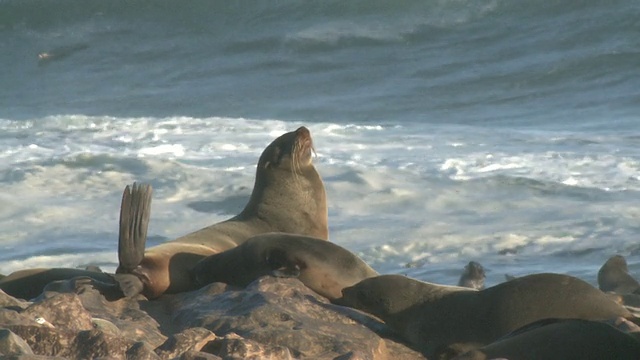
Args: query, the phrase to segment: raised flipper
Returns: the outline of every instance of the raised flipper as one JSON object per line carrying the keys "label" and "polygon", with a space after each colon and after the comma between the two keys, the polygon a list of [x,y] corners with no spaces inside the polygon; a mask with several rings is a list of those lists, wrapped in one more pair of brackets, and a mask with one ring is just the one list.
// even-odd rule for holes
{"label": "raised flipper", "polygon": [[147,184],[137,184],[135,183],[131,186],[127,186],[124,191],[121,206],[119,239],[118,250],[119,266],[115,278],[125,296],[130,297],[142,292],[144,285],[139,277],[135,275],[135,270],[141,262],[144,257],[145,246],[150,213],[150,208],[152,191],[152,187]]}
{"label": "raised flipper", "polygon": [[119,240],[118,249],[119,267],[120,271],[127,273],[135,269],[143,259],[145,248],[147,231],[150,214],[150,208],[152,189],[150,185],[134,183],[132,186],[127,186],[124,191],[121,206]]}

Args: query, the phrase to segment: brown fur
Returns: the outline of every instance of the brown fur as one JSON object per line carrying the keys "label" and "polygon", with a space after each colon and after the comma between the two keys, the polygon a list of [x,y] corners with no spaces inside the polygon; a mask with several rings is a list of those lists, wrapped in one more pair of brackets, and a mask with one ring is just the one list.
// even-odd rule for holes
{"label": "brown fur", "polygon": [[366,278],[378,275],[375,271],[359,258],[347,250],[333,243],[312,237],[283,233],[271,233],[254,236],[237,247],[221,253],[213,255],[197,264],[193,271],[197,283],[203,285],[213,282],[221,282],[238,286],[245,286],[259,277],[266,275],[295,276],[308,287],[323,296],[331,300],[341,297],[343,288],[353,285]]}
{"label": "brown fur", "polygon": [[465,349],[465,344],[476,347],[488,344],[528,323],[547,318],[575,318],[591,320],[605,320],[618,317],[633,318],[631,313],[599,290],[579,279],[562,274],[535,274],[522,277],[479,291],[422,282],[399,275],[384,275],[364,280],[353,286],[343,290],[343,297],[337,303],[366,311],[380,318],[412,344],[429,355],[453,345]]}
{"label": "brown fur", "polygon": [[[196,287],[191,278],[189,271],[200,260],[208,256],[236,247],[252,236],[269,232],[285,232],[312,236],[326,240],[328,236],[328,227],[326,197],[323,183],[312,162],[313,143],[308,129],[301,127],[295,131],[284,134],[273,141],[263,152],[258,162],[254,187],[249,202],[241,213],[228,220],[209,226],[168,242],[158,245],[147,250],[141,263],[130,272],[140,278],[144,284],[144,294],[149,298],[155,298],[166,292],[172,293],[190,290]],[[120,268],[115,272],[126,273],[130,271]]]}

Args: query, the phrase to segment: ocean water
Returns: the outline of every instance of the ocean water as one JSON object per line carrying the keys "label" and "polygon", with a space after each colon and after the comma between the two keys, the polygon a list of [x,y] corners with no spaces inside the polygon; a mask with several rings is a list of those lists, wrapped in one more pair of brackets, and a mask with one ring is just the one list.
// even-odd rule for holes
{"label": "ocean water", "polygon": [[122,188],[133,181],[150,182],[154,187],[149,246],[231,217],[242,209],[251,190],[258,155],[274,138],[303,124],[311,130],[317,153],[314,161],[327,189],[331,240],[356,253],[381,273],[402,273],[427,281],[455,284],[465,263],[475,259],[487,269],[487,285],[503,282],[505,274],[520,275],[544,271],[573,274],[595,284],[597,269],[614,253],[626,256],[633,274],[640,273],[640,3],[630,0],[603,2],[466,0],[251,1],[226,2],[162,0],[0,0],[0,274],[28,267],[99,265],[112,272],[117,265],[117,218]]}

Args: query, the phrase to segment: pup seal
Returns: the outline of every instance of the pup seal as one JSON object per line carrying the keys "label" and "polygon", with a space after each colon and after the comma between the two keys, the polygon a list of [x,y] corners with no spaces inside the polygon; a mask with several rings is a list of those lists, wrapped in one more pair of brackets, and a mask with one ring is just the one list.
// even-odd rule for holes
{"label": "pup seal", "polygon": [[284,232],[311,236],[322,239],[328,239],[328,218],[325,189],[322,181],[312,162],[313,143],[309,130],[303,126],[294,131],[283,134],[266,147],[258,161],[254,187],[248,203],[241,213],[229,219],[156,246],[144,251],[144,238],[139,236],[126,236],[128,230],[123,230],[122,220],[118,252],[120,263],[115,275],[125,295],[131,296],[141,292],[148,298],[155,298],[166,292],[173,293],[196,289],[190,274],[191,268],[199,261],[210,255],[232,249],[254,235],[271,232]]}
{"label": "pup seal", "polygon": [[640,359],[640,341],[627,333],[621,331],[606,323],[580,319],[545,319],[528,325],[491,344],[454,358],[456,360],[482,360],[499,358],[518,359],[564,359],[597,360],[603,359],[632,360]]}
{"label": "pup seal", "polygon": [[399,275],[384,275],[366,279],[355,285],[344,289],[342,298],[334,301],[338,304],[362,310],[378,317],[412,344],[429,356],[448,347],[460,347],[468,350],[488,344],[511,332],[531,322],[546,318],[578,318],[592,320],[604,320],[617,317],[634,318],[630,312],[612,300],[602,292],[584,281],[570,276],[558,274],[535,274],[522,277],[479,291],[458,287],[445,286],[423,282]]}
{"label": "pup seal", "polygon": [[379,275],[358,257],[347,250],[333,243],[324,240],[306,236],[284,233],[270,233],[255,236],[234,248],[208,257],[198,263],[192,270],[195,282],[201,286],[214,282],[220,282],[237,286],[246,286],[251,282],[264,275],[273,275],[281,277],[298,277],[305,285],[319,294],[331,300],[341,297],[343,288],[353,285],[364,279]]}
{"label": "pup seal", "polygon": [[462,273],[457,286],[470,288],[479,290],[484,289],[484,282],[486,277],[484,269],[480,263],[474,261],[470,261],[465,267],[463,273]]}
{"label": "pup seal", "polygon": [[614,255],[607,260],[599,270],[597,277],[599,287],[602,291],[609,292],[613,292],[617,294],[623,294],[640,293],[640,283],[629,274],[627,263],[624,257],[620,255]]}

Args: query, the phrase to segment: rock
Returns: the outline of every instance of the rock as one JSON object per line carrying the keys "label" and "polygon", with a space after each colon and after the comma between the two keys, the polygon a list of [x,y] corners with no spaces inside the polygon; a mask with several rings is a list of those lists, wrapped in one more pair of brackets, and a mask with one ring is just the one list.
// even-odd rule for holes
{"label": "rock", "polygon": [[125,355],[127,360],[159,360],[162,358],[157,355],[152,347],[148,344],[144,342],[137,342],[126,351]]}
{"label": "rock", "polygon": [[15,325],[10,327],[12,331],[25,340],[31,347],[34,353],[39,355],[56,356],[74,359],[117,358],[124,358],[126,351],[134,345],[134,341],[121,337],[109,335],[95,329],[76,332],[65,330],[57,327],[53,328],[42,326],[33,326]]}
{"label": "rock", "polygon": [[193,351],[198,352],[209,342],[216,339],[216,336],[210,331],[204,328],[190,328],[171,336],[160,346],[154,351],[163,358],[174,358],[188,351]]}
{"label": "rock", "polygon": [[11,355],[13,356],[8,356],[1,358],[4,360],[67,360],[67,359],[60,357],[47,356],[39,355]]}
{"label": "rock", "polygon": [[178,358],[181,360],[222,360],[222,358],[218,356],[211,354],[203,352],[193,351],[187,351]]}
{"label": "rock", "polygon": [[32,355],[33,352],[29,345],[21,338],[17,335],[8,329],[0,329],[0,355],[19,355],[23,354]]}
{"label": "rock", "polygon": [[128,349],[135,344],[132,340],[121,337],[117,337],[106,334],[101,331],[95,330],[83,331],[79,332],[72,343],[68,354],[63,353],[63,355],[76,359],[93,359],[102,357],[110,359],[123,358]]}
{"label": "rock", "polygon": [[12,310],[8,308],[0,308],[0,325],[5,327],[11,325],[37,325],[37,324],[34,318],[28,317],[22,314],[15,310]]}
{"label": "rock", "polygon": [[256,360],[265,359],[283,359],[281,360],[293,359],[288,348],[275,345],[264,345],[252,340],[245,339],[234,333],[229,333],[223,338],[218,339],[209,343],[202,349],[204,352],[211,353],[226,359],[252,359]]}
{"label": "rock", "polygon": [[[335,311],[337,307],[315,293],[294,278],[276,278],[267,276],[257,280],[243,290],[228,289],[224,292],[219,284],[213,284],[197,291],[176,295],[172,301],[173,324],[178,328],[205,327],[220,336],[235,333],[245,340],[227,339],[228,346],[240,346],[234,350],[228,350],[233,353],[252,354],[265,350],[284,355],[284,348],[288,349],[290,355],[296,358],[333,358],[350,354],[359,354],[370,359],[380,359],[389,357],[387,343],[374,332],[344,314],[353,309],[342,308],[343,312]],[[225,357],[224,353],[215,351],[211,353]],[[211,347],[207,345],[203,351],[210,352]]]}
{"label": "rock", "polygon": [[0,288],[0,308],[1,308],[24,309],[28,307],[30,303],[26,301],[18,299],[7,294],[2,290]]}
{"label": "rock", "polygon": [[82,278],[56,282],[32,302],[22,301],[0,292],[0,326],[9,329],[17,344],[21,339],[34,354],[15,355],[22,359],[72,359],[81,358],[102,359],[119,358],[131,360],[166,359],[200,359],[205,360],[261,358],[286,359],[391,359],[395,360],[424,359],[422,355],[393,340],[393,333],[380,321],[356,310],[332,304],[326,299],[313,292],[295,278],[262,277],[251,284],[245,289],[235,288],[219,283],[191,292],[164,295],[152,302],[141,296],[134,298],[105,298],[95,287],[95,283]]}
{"label": "rock", "polygon": [[28,343],[35,354],[39,355],[54,356],[59,356],[66,357],[68,353],[66,349],[70,348],[71,344],[75,338],[76,333],[59,329],[36,325],[13,325],[8,328]]}
{"label": "rock", "polygon": [[93,329],[93,325],[91,321],[92,316],[83,306],[76,294],[55,294],[57,295],[35,302],[25,310],[21,314],[27,317],[41,320],[36,320],[38,323],[51,324],[56,327],[62,327],[70,331],[88,330]]}
{"label": "rock", "polygon": [[[149,302],[142,296],[131,298],[119,298],[111,301],[106,299],[104,295],[94,287],[94,282],[87,278],[75,278],[73,279],[60,281],[47,285],[46,289],[56,289],[45,291],[41,297],[46,298],[57,296],[60,292],[65,293],[76,294],[82,305],[91,315],[93,326],[107,332],[113,332],[117,331],[119,335],[135,341],[143,341],[155,348],[164,342],[167,338],[160,332],[160,324],[140,307]],[[115,328],[109,325],[110,322]],[[99,328],[103,326],[108,328]]]}

